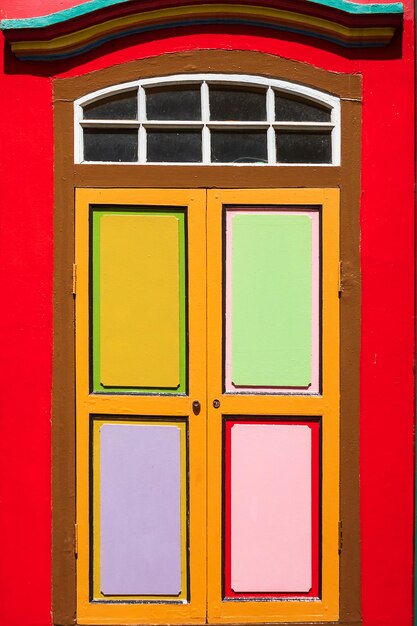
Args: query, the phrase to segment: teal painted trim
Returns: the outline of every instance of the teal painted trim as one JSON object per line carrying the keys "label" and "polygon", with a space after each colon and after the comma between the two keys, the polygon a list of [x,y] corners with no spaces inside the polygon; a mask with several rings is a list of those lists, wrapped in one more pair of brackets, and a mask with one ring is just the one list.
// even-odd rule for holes
{"label": "teal painted trim", "polygon": [[3,19],[0,23],[0,29],[5,30],[32,28],[44,28],[69,21],[69,20],[90,14],[101,9],[129,2],[131,0],[91,0],[85,3],[47,15],[32,18],[10,19]]}
{"label": "teal painted trim", "polygon": [[[29,29],[42,29],[93,13],[101,9],[126,3],[131,0],[91,0],[83,4],[47,15],[38,17],[15,19],[5,19],[0,22],[0,29],[6,31],[6,30]],[[403,14],[404,10],[403,3],[398,2],[383,4],[361,4],[350,2],[350,0],[306,0],[312,4],[319,5],[339,10],[351,15],[382,15]],[[180,8],[180,2],[176,8]],[[256,7],[256,0],[254,0],[254,4]]]}
{"label": "teal painted trim", "polygon": [[352,15],[365,15],[396,14],[404,14],[404,6],[402,2],[398,2],[382,4],[375,3],[371,4],[362,4],[350,2],[349,0],[306,0],[312,3],[339,10]]}

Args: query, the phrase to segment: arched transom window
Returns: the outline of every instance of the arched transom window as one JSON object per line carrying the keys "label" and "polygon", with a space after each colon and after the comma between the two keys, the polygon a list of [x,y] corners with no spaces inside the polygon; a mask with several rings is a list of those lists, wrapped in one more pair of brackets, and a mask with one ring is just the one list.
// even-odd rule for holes
{"label": "arched transom window", "polygon": [[154,164],[171,164],[296,165],[340,165],[340,102],[338,98],[305,86],[284,81],[252,76],[211,74],[184,75],[134,81],[95,92],[79,99],[75,104],[75,159],[77,163],[92,162]]}

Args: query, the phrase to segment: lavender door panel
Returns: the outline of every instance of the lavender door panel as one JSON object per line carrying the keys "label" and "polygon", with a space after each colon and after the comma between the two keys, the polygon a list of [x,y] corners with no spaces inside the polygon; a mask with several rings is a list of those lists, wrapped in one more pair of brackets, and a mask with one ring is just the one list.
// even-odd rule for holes
{"label": "lavender door panel", "polygon": [[181,428],[173,425],[126,424],[104,424],[100,430],[100,577],[102,593],[108,595],[168,595],[177,596],[181,591]]}

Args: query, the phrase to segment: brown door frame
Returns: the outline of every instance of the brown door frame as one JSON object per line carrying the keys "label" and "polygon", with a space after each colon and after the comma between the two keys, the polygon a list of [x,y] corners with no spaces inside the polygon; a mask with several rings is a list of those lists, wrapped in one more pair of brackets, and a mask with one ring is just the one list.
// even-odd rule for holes
{"label": "brown door frame", "polygon": [[[52,424],[53,570],[53,624],[67,626],[76,623],[75,448],[75,358],[73,274],[74,250],[74,194],[77,187],[254,188],[300,187],[300,180],[303,187],[339,187],[341,192],[341,266],[343,270],[341,285],[341,488],[340,519],[343,525],[343,544],[340,557],[340,624],[357,625],[361,623],[360,588],[359,467],[359,367],[360,345],[360,271],[359,238],[361,126],[361,76],[334,73],[305,64],[258,52],[214,50],[199,50],[163,55],[115,66],[74,78],[54,80],[55,146],[54,311],[53,420]],[[96,90],[141,78],[187,73],[215,72],[235,74],[244,73],[291,81],[330,93],[341,99],[341,166],[272,166],[268,167],[240,166],[215,166],[74,164],[74,123],[73,104],[75,100]]]}

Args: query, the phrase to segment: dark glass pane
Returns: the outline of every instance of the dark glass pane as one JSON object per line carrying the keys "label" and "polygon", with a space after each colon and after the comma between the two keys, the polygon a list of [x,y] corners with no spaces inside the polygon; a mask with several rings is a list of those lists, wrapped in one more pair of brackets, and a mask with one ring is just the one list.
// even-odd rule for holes
{"label": "dark glass pane", "polygon": [[331,132],[308,132],[286,131],[281,131],[276,133],[276,140],[277,162],[286,163],[331,163]]}
{"label": "dark glass pane", "polygon": [[201,105],[200,86],[189,86],[179,88],[175,86],[171,87],[162,87],[146,89],[146,115],[148,120],[201,120]]}
{"label": "dark glass pane", "polygon": [[210,119],[218,121],[266,121],[266,90],[245,90],[241,88],[234,88],[219,86],[210,86],[209,90],[210,96]]}
{"label": "dark glass pane", "polygon": [[183,130],[147,130],[147,162],[201,162],[202,158],[202,136],[201,131]]}
{"label": "dark glass pane", "polygon": [[330,117],[331,113],[329,109],[319,105],[314,104],[310,101],[278,92],[275,92],[275,117],[276,121],[292,121],[315,122],[330,122]]}
{"label": "dark glass pane", "polygon": [[267,131],[240,131],[217,131],[211,130],[211,158],[212,162],[235,163],[244,163],[267,162]]}
{"label": "dark glass pane", "polygon": [[137,120],[137,90],[134,91],[126,92],[108,97],[87,105],[83,107],[83,115],[84,119],[96,119],[105,120],[109,119],[114,120]]}
{"label": "dark glass pane", "polygon": [[134,162],[138,160],[138,133],[137,129],[114,129],[108,128],[104,129],[92,128],[86,128],[84,131],[84,161],[91,161]]}

